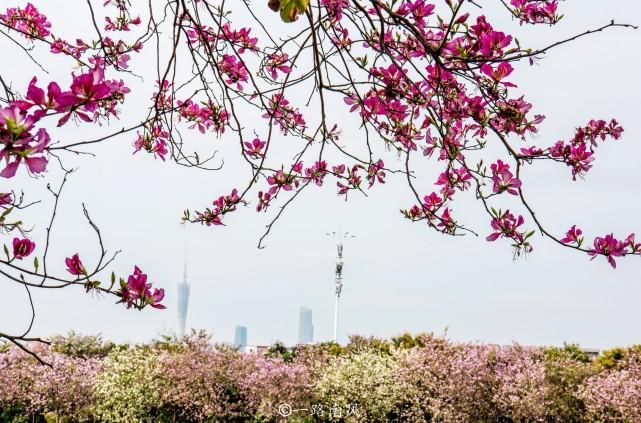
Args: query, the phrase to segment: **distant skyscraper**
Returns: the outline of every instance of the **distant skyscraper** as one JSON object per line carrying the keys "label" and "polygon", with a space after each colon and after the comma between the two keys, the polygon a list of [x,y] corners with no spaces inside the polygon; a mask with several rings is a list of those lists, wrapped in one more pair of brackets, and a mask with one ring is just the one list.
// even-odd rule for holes
{"label": "distant skyscraper", "polygon": [[178,336],[182,338],[185,334],[186,319],[188,310],[190,290],[190,286],[187,282],[186,268],[187,270],[186,257],[184,266],[183,281],[177,284],[178,292],[178,298],[177,296],[178,305],[177,309],[178,315]]}
{"label": "distant skyscraper", "polygon": [[301,306],[299,313],[299,331],[298,342],[301,344],[305,344],[313,342],[313,335],[312,310],[306,307]]}
{"label": "distant skyscraper", "polygon": [[235,330],[234,343],[235,346],[242,350],[244,348],[247,346],[247,328],[243,326],[236,326]]}

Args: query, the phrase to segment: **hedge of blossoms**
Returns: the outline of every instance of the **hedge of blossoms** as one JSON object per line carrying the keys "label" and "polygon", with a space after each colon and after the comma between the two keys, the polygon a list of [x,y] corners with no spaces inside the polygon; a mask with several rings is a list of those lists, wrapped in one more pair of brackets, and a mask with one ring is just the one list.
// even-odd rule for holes
{"label": "hedge of blossoms", "polygon": [[[516,87],[518,77],[552,48],[607,29],[633,27],[612,21],[601,27],[538,49],[528,48],[490,22],[479,5],[472,1],[374,0],[153,1],[106,0],[97,4],[87,1],[87,19],[78,19],[73,26],[85,24],[90,34],[81,38],[67,34],[47,16],[53,2],[21,2],[0,11],[0,36],[12,50],[6,55],[31,59],[35,71],[20,72],[19,80],[0,80],[0,177],[4,182],[0,191],[0,232],[5,255],[0,258],[0,271],[5,279],[31,289],[56,289],[68,286],[83,286],[87,291],[113,295],[128,308],[163,307],[164,292],[134,263],[130,275],[106,274],[117,253],[109,255],[98,228],[83,205],[85,216],[98,237],[99,255],[81,258],[76,248],[57,258],[48,254],[62,190],[71,172],[64,165],[70,155],[93,154],[93,146],[123,135],[130,138],[133,153],[144,152],[161,160],[212,171],[224,164],[216,154],[216,143],[206,144],[207,154],[199,154],[192,140],[198,134],[229,139],[236,147],[236,157],[245,167],[247,180],[235,181],[208,206],[185,211],[183,221],[213,226],[224,225],[228,216],[248,206],[272,216],[260,244],[282,214],[304,189],[331,184],[341,198],[379,186],[395,177],[409,186],[401,214],[406,218],[448,235],[483,234],[487,241],[508,240],[517,256],[533,251],[532,236],[537,232],[592,258],[603,257],[613,268],[620,257],[641,254],[641,246],[633,234],[592,234],[576,226],[569,215],[566,234],[549,232],[527,200],[525,170],[543,160],[568,167],[571,179],[583,178],[595,163],[598,147],[622,138],[623,128],[615,119],[586,116],[554,140],[534,140],[545,119]],[[523,25],[557,25],[563,16],[556,0],[501,0],[498,6]],[[23,184],[15,175],[39,177],[48,173],[62,175],[60,184],[42,183],[42,191],[54,196],[52,213],[40,222],[22,222],[19,211],[43,200],[37,195],[22,194]],[[150,63],[156,64],[149,86],[156,86],[146,108],[128,128],[113,127],[131,96],[142,96],[129,88]],[[473,195],[489,223],[484,230],[471,229],[457,219],[456,200],[463,195]],[[346,110],[360,127],[358,134],[344,134]],[[17,345],[27,341],[32,322],[22,334],[0,334]],[[77,127],[77,140],[63,139],[61,127]],[[67,76],[53,79],[46,71],[55,58],[56,67]],[[33,240],[29,230],[44,225],[45,240]],[[262,24],[269,9],[276,11],[276,25]],[[438,177],[426,179],[416,172],[421,169],[435,169]],[[63,272],[53,273],[54,263],[67,266]],[[135,59],[143,50],[156,57]],[[88,130],[98,131],[96,138],[86,139]]]}
{"label": "hedge of blossoms", "polygon": [[456,343],[429,335],[403,335],[388,341],[372,338],[353,337],[348,345],[326,344],[299,346],[290,352],[277,344],[264,354],[240,352],[226,345],[213,345],[205,334],[199,333],[178,341],[171,339],[135,346],[106,344],[98,337],[57,337],[50,348],[39,345],[34,347],[52,366],[45,366],[17,347],[4,348],[0,355],[0,421],[145,422],[282,421],[283,414],[289,414],[287,421],[310,422],[481,422],[638,422],[641,418],[641,346],[607,351],[592,362],[575,346],[560,348],[528,348],[516,345],[504,347],[482,344]]}

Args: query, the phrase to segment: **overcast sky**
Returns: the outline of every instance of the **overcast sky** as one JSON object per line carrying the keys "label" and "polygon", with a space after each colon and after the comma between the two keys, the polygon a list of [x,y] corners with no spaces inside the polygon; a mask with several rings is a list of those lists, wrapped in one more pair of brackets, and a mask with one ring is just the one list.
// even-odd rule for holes
{"label": "overcast sky", "polygon": [[[483,236],[448,238],[402,218],[398,211],[414,203],[402,180],[391,178],[366,198],[353,195],[347,203],[336,195],[333,181],[321,189],[310,189],[283,215],[261,251],[255,247],[269,217],[248,208],[226,218],[227,227],[182,226],[179,221],[185,208],[198,209],[209,205],[214,198],[245,182],[248,171],[232,158],[237,152],[232,132],[219,139],[184,132],[211,149],[219,149],[229,163],[217,173],[182,168],[142,154],[132,155],[132,137],[118,137],[93,149],[95,157],[64,156],[77,170],[68,181],[55,230],[51,256],[62,272],[64,257],[78,251],[90,261],[96,252],[93,234],[82,218],[81,202],[86,204],[111,250],[123,249],[113,269],[125,277],[137,263],[157,285],[166,289],[167,310],[128,311],[109,298],[92,298],[79,288],[34,293],[38,314],[33,334],[44,336],[73,330],[83,333],[99,333],[116,341],[144,341],[176,328],[176,285],[182,278],[184,246],[188,245],[188,282],[192,285],[187,326],[206,329],[218,341],[232,341],[235,325],[247,326],[249,343],[296,342],[299,306],[312,308],[316,340],[329,340],[332,334],[334,241],[324,233],[342,228],[358,236],[346,242],[343,296],[341,300],[340,340],[345,342],[349,334],[392,336],[406,331],[445,333],[454,340],[547,345],[574,341],[591,348],[641,343],[641,258],[620,259],[614,271],[602,257],[594,260],[536,236],[533,255],[513,262],[508,241],[485,242],[489,221],[469,194],[453,203],[456,216]],[[568,168],[546,164],[526,169],[522,179],[531,204],[553,232],[561,234],[574,223],[583,228],[588,238],[610,232],[622,237],[633,231],[641,236],[639,168],[641,129],[639,106],[641,95],[640,31],[612,29],[552,50],[536,67],[518,66],[513,78],[537,112],[547,115],[538,138],[541,146],[569,137],[575,128],[593,118],[617,118],[625,128],[623,139],[599,146],[595,165],[584,181],[572,182]],[[562,22],[554,28],[519,27],[492,1],[481,2],[496,28],[517,34],[521,44],[537,48],[612,20],[641,24],[641,4],[636,0],[617,1],[577,0],[561,2]],[[33,74],[43,79],[68,78],[69,63],[43,54],[50,76],[40,72],[3,39],[4,60],[1,68],[17,87],[25,87]],[[3,331],[21,330],[29,318],[24,290],[5,283],[0,296],[0,320]],[[73,40],[76,23],[87,19],[86,2],[77,1],[78,9],[52,7],[55,2],[41,2],[41,10],[51,17],[55,32]],[[131,82],[136,98],[123,107],[123,121],[112,124],[114,129],[140,119],[155,78],[145,74],[144,82]],[[26,221],[35,225],[34,240],[43,245],[50,200],[23,213]],[[34,197],[41,196],[46,183],[60,184],[60,172],[52,171],[35,181],[20,173],[15,181]],[[87,138],[97,129],[84,127],[53,132],[55,140],[69,141]],[[147,69],[144,56],[132,62],[133,68]],[[355,129],[344,138],[358,140],[361,135]],[[262,2],[255,1],[255,8],[264,14]],[[1,0],[2,10],[14,3]]]}

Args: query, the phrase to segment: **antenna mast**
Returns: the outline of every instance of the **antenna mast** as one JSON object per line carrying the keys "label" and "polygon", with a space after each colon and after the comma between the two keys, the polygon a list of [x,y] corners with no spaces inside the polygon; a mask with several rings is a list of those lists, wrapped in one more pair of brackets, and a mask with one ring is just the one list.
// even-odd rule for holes
{"label": "antenna mast", "polygon": [[338,341],[338,330],[339,308],[339,302],[342,291],[343,283],[343,269],[344,265],[343,258],[343,240],[347,238],[353,238],[356,236],[348,234],[350,232],[341,233],[339,229],[338,233],[334,232],[326,234],[333,236],[337,241],[336,247],[337,249],[337,255],[335,267],[335,303],[334,312],[333,335],[333,341],[337,343]]}

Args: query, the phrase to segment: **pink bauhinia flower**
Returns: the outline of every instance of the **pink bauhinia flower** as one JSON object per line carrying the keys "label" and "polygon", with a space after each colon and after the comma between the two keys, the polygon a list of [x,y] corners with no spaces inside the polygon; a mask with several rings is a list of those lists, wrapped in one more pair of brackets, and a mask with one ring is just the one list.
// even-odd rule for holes
{"label": "pink bauhinia flower", "polygon": [[76,44],[74,45],[60,38],[55,38],[51,45],[50,49],[51,53],[55,54],[59,54],[63,53],[71,56],[78,59],[82,56],[89,47],[82,39],[76,39]]}
{"label": "pink bauhinia flower", "polygon": [[536,156],[541,155],[543,154],[543,150],[539,147],[531,146],[532,147],[522,148],[520,149],[521,153],[525,156]]}
{"label": "pink bauhinia flower", "polygon": [[321,0],[320,4],[325,7],[332,23],[336,23],[342,20],[343,14],[343,10],[349,6],[349,0]]}
{"label": "pink bauhinia flower", "polygon": [[11,193],[4,193],[0,192],[0,207],[4,207],[11,204],[13,200],[13,197]]}
{"label": "pink bauhinia flower", "polygon": [[421,23],[434,12],[436,5],[427,3],[425,0],[407,0],[401,4],[397,11],[397,13],[403,16],[411,15],[416,22],[422,27]]}
{"label": "pink bauhinia flower", "polygon": [[[70,90],[76,99],[76,103],[81,104],[84,110],[91,112],[95,111],[98,106],[97,101],[101,100],[109,96],[111,91],[109,86],[104,79],[104,68],[100,66],[96,66],[95,68],[85,73],[78,75],[73,75],[73,79]],[[77,113],[80,118],[87,121],[91,120],[85,114]]]}
{"label": "pink bauhinia flower", "polygon": [[278,77],[278,71],[286,75],[291,72],[291,68],[288,64],[288,54],[272,53],[269,57],[265,66],[266,70],[273,80],[276,80]]}
{"label": "pink bauhinia flower", "polygon": [[509,165],[502,162],[502,160],[498,160],[496,163],[491,165],[493,186],[493,193],[501,193],[505,191],[513,195],[518,195],[518,190],[521,186],[521,181],[512,174],[509,169]]}
{"label": "pink bauhinia flower", "polygon": [[324,178],[327,174],[327,162],[323,160],[324,161],[316,161],[312,167],[305,169],[305,175],[306,179],[312,179],[317,186],[322,186]]}
{"label": "pink bauhinia flower", "polygon": [[30,173],[35,174],[43,172],[46,168],[47,160],[44,156],[35,156],[43,153],[50,142],[50,138],[48,132],[43,128],[38,129],[34,136],[30,131],[39,118],[35,114],[31,115],[17,106],[12,104],[12,107],[0,109],[0,161],[4,160],[6,164],[5,168],[0,172],[0,177],[10,178],[15,175],[20,163],[24,160]]}
{"label": "pink bauhinia flower", "polygon": [[151,292],[152,284],[148,282],[148,276],[137,266],[135,266],[133,273],[129,275],[127,281],[121,280],[121,287],[119,293],[121,299],[118,303],[125,303],[128,308],[134,307],[141,309],[148,305],[154,308],[161,309],[167,308],[163,305],[159,303],[164,299],[164,289],[155,289]]}
{"label": "pink bauhinia flower", "polygon": [[371,188],[377,180],[381,184],[385,183],[385,179],[384,164],[383,160],[379,159],[378,161],[369,165],[368,169],[368,173],[367,177],[369,182],[369,187]]}
{"label": "pink bauhinia flower", "polygon": [[250,32],[251,32],[251,28],[244,27],[237,30],[231,28],[229,23],[226,23],[221,26],[222,32],[222,38],[230,43],[240,47],[238,50],[238,54],[243,54],[247,50],[257,50],[256,46],[258,41],[257,37],[251,37]]}
{"label": "pink bauhinia flower", "polygon": [[142,297],[145,293],[147,289],[147,275],[143,273],[139,267],[135,265],[133,274],[128,276],[127,285],[128,290],[132,294],[131,298],[136,299]]}
{"label": "pink bauhinia flower", "polygon": [[162,288],[158,289],[154,288],[154,290],[150,297],[148,299],[149,305],[154,308],[160,309],[164,309],[167,307],[164,305],[159,303],[164,299],[164,289]]}
{"label": "pink bauhinia flower", "polygon": [[616,268],[616,262],[614,258],[626,255],[625,247],[626,249],[626,244],[615,238],[613,234],[609,234],[604,237],[599,237],[595,238],[592,249],[587,253],[592,257],[591,261],[598,255],[602,255],[606,257],[610,265],[614,268]]}
{"label": "pink bauhinia flower", "polygon": [[292,130],[296,131],[297,130],[301,131],[305,129],[306,123],[301,112],[297,108],[293,108],[288,100],[284,97],[282,93],[276,93],[271,98],[265,113],[262,116],[263,118],[270,119],[278,123],[282,132],[285,133]]}
{"label": "pink bauhinia flower", "polygon": [[532,0],[511,0],[511,5],[515,8],[513,12],[519,19],[520,17],[521,24],[526,23],[532,24],[545,23],[551,25],[559,21],[561,17],[556,14],[558,4],[556,0],[552,1]]}
{"label": "pink bauhinia flower", "polygon": [[72,256],[65,259],[65,263],[67,267],[67,270],[70,274],[78,276],[86,275],[87,273],[86,269],[81,260],[78,253],[77,253]]}
{"label": "pink bauhinia flower", "polygon": [[272,195],[268,192],[259,191],[257,195],[258,197],[258,203],[256,207],[256,212],[264,211],[268,208],[271,200],[272,199]]}
{"label": "pink bauhinia flower", "polygon": [[451,197],[455,192],[455,188],[464,191],[470,187],[472,177],[465,167],[458,168],[460,169],[449,168],[440,174],[435,184],[443,186],[439,192],[447,198]]}
{"label": "pink bauhinia flower", "polygon": [[267,143],[263,141],[258,138],[254,138],[251,142],[244,142],[244,153],[254,158],[260,158],[264,156],[263,151]]}
{"label": "pink bauhinia flower", "polygon": [[528,240],[534,233],[534,231],[526,232],[519,229],[519,227],[524,224],[524,219],[520,214],[517,218],[508,210],[503,212],[492,209],[493,218],[491,224],[494,232],[486,237],[486,241],[494,241],[500,238],[507,238],[512,240],[515,252],[515,256],[519,256],[522,253],[529,253],[534,249]]}
{"label": "pink bauhinia flower", "polygon": [[573,225],[567,232],[564,238],[561,239],[560,242],[567,244],[575,243],[580,246],[583,242],[582,231],[581,229],[576,228],[576,225]]}
{"label": "pink bauhinia flower", "polygon": [[229,84],[236,84],[236,88],[239,90],[243,89],[241,82],[248,82],[249,74],[243,62],[235,56],[227,54],[224,54],[218,64],[221,72],[228,77],[225,81]]}
{"label": "pink bauhinia flower", "polygon": [[624,241],[627,248],[629,248],[631,253],[637,253],[641,252],[641,243],[636,243],[635,240],[635,234],[631,233]]}
{"label": "pink bauhinia flower", "polygon": [[456,224],[451,215],[450,209],[446,207],[438,221],[437,227],[440,228],[443,232],[453,234],[456,228]]}
{"label": "pink bauhinia flower", "polygon": [[507,62],[502,62],[495,70],[492,66],[486,63],[481,66],[481,71],[495,82],[499,83],[499,82],[508,87],[515,87],[517,86],[509,82],[502,82],[502,80],[511,74],[514,68]]}
{"label": "pink bauhinia flower", "polygon": [[9,27],[21,32],[28,38],[44,38],[51,34],[50,33],[51,23],[48,21],[46,16],[40,13],[37,8],[28,2],[24,8],[9,8],[4,14],[0,14],[0,20]]}
{"label": "pink bauhinia flower", "polygon": [[286,191],[292,191],[292,183],[298,188],[298,181],[294,175],[289,173],[285,173],[282,169],[267,177],[267,181],[270,185],[279,187]]}
{"label": "pink bauhinia flower", "polygon": [[34,116],[38,118],[45,115],[48,109],[58,110],[58,98],[62,93],[57,83],[51,82],[49,85],[47,95],[44,90],[36,85],[37,81],[37,77],[33,77],[28,86],[26,95],[24,100],[19,100],[12,102],[12,105],[25,112],[34,106],[40,109],[34,113]]}
{"label": "pink bauhinia flower", "polygon": [[506,34],[502,32],[496,31],[490,31],[492,32],[487,32],[481,35],[481,45],[479,51],[480,54],[488,58],[493,57],[501,56],[503,53],[503,49],[509,46],[512,41],[512,36]]}
{"label": "pink bauhinia flower", "polygon": [[36,244],[32,241],[26,238],[22,239],[15,237],[13,240],[13,255],[15,259],[21,260],[26,257],[30,255],[34,251]]}

